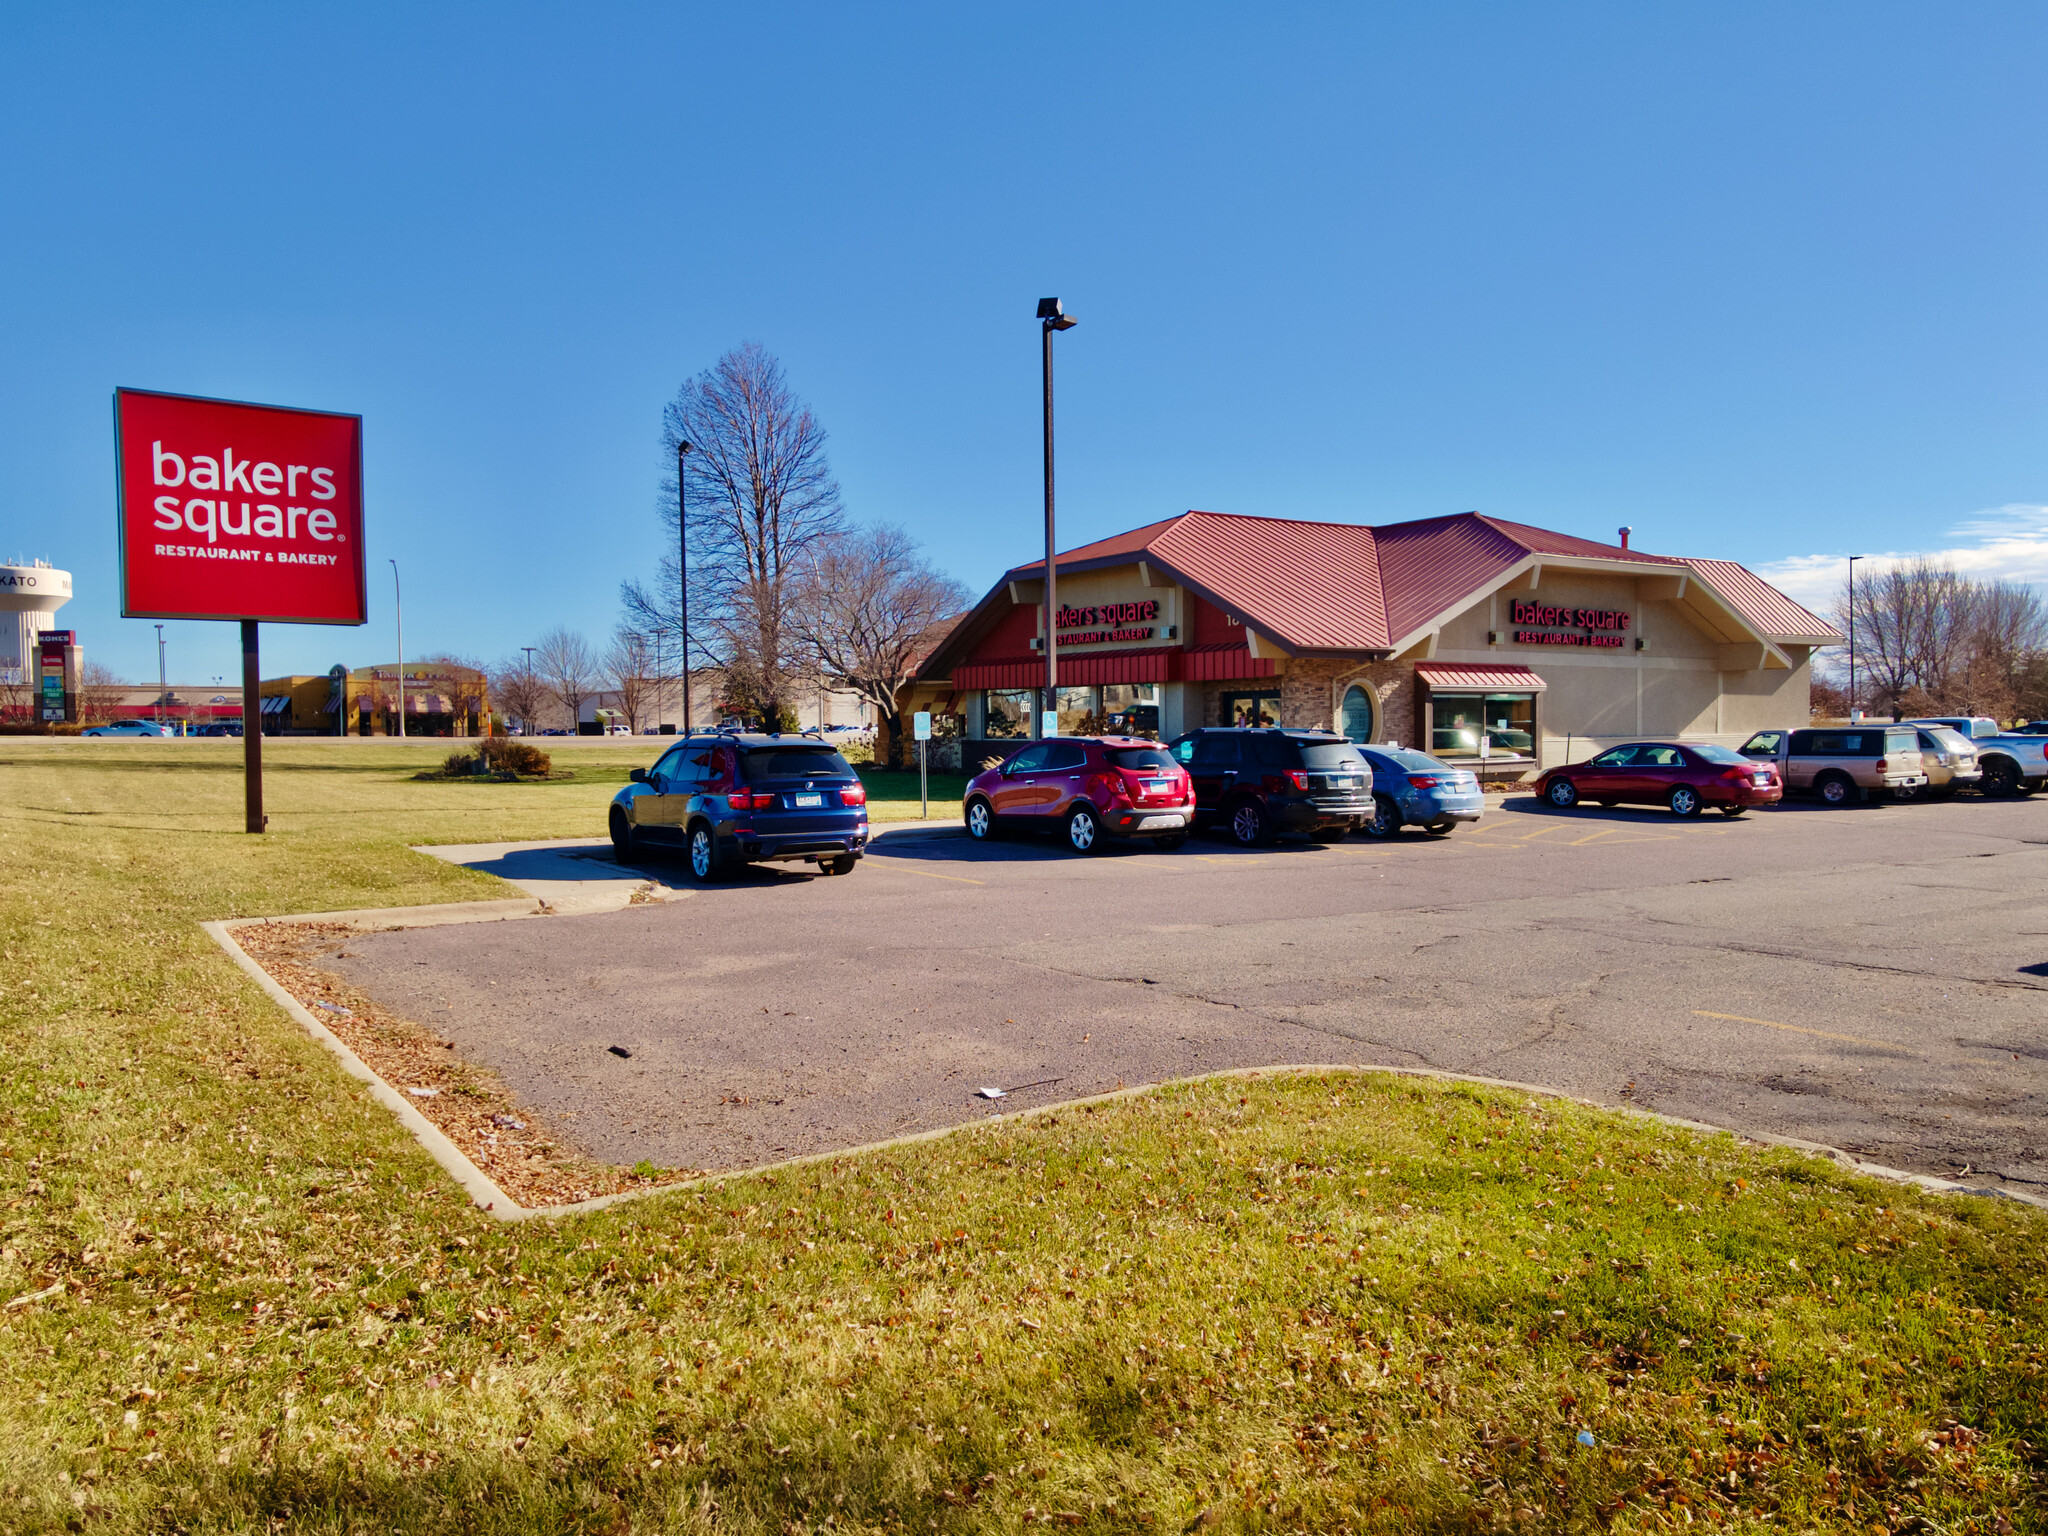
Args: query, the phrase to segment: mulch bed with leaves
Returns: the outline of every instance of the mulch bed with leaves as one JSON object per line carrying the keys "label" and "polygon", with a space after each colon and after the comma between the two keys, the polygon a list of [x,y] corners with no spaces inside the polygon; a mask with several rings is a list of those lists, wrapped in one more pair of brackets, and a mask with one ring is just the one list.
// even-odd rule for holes
{"label": "mulch bed with leaves", "polygon": [[528,1207],[578,1202],[607,1194],[679,1182],[698,1176],[699,1169],[662,1169],[646,1175],[595,1160],[531,1108],[520,1106],[496,1074],[457,1055],[453,1043],[430,1028],[400,1016],[317,963],[324,956],[341,954],[359,931],[344,923],[268,922],[241,926],[234,935],[243,950],[388,1084],[414,1101],[415,1106],[511,1197]]}

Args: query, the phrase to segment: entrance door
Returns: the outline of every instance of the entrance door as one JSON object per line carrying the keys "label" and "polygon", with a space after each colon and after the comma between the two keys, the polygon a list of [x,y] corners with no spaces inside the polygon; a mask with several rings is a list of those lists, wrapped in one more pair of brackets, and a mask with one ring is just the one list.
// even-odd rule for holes
{"label": "entrance door", "polygon": [[1280,723],[1280,692],[1271,691],[1224,693],[1220,700],[1220,724],[1224,726],[1273,727]]}

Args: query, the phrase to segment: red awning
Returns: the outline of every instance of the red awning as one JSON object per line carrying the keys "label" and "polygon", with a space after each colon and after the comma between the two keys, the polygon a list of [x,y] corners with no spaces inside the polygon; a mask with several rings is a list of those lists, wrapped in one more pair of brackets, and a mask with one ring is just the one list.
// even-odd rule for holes
{"label": "red awning", "polygon": [[[1060,655],[1058,669],[1060,685],[1077,687],[1191,681],[1207,681],[1274,677],[1274,664],[1269,660],[1252,658],[1245,643],[1226,643],[1182,649],[1178,647],[1151,647],[1086,655]],[[1044,662],[1036,656],[960,664],[953,669],[951,682],[957,690],[1037,688],[1044,684]]]}
{"label": "red awning", "polygon": [[1544,680],[1528,668],[1510,665],[1431,663],[1417,664],[1416,675],[1425,686],[1437,691],[1477,691],[1530,692],[1544,690],[1547,686]]}
{"label": "red awning", "polygon": [[1175,680],[1195,682],[1271,677],[1276,675],[1272,660],[1252,658],[1248,646],[1242,642],[1225,642],[1194,646],[1179,655],[1175,669]]}

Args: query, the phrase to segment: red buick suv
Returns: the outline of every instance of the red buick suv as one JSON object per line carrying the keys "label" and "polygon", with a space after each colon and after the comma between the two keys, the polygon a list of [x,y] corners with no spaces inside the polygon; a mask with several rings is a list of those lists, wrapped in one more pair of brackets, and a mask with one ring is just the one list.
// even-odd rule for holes
{"label": "red buick suv", "polygon": [[963,813],[968,834],[979,842],[1013,829],[1058,834],[1074,852],[1093,852],[1107,838],[1147,840],[1164,849],[1183,845],[1194,813],[1194,790],[1187,772],[1156,742],[1137,737],[1053,738],[1026,743],[1006,761],[972,779],[964,795]]}

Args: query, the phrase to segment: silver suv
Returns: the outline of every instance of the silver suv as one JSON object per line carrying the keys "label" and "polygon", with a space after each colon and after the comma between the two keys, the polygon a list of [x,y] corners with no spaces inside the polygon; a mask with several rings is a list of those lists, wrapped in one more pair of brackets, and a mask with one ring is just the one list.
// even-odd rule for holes
{"label": "silver suv", "polygon": [[1808,791],[1833,807],[1857,803],[1875,794],[1887,798],[1906,798],[1928,784],[1916,726],[1882,724],[1757,732],[1739,749],[1745,757],[1778,763],[1787,794]]}
{"label": "silver suv", "polygon": [[1924,767],[1928,777],[1927,795],[1944,798],[1951,796],[1960,788],[1977,788],[1984,777],[1975,742],[1954,728],[1937,724],[1918,724],[1917,728]]}

